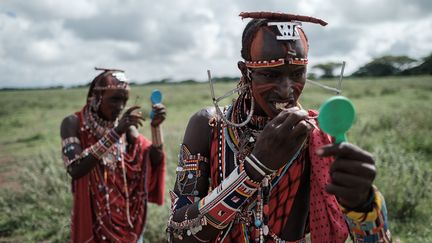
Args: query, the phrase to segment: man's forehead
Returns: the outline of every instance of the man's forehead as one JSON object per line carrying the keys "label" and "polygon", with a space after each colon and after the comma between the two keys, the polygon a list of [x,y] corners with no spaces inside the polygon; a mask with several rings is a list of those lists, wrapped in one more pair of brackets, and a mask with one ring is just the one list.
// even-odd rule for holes
{"label": "man's forehead", "polygon": [[[307,44],[305,40],[305,36],[299,31],[294,32],[299,35],[297,39],[290,39],[287,37],[287,33],[281,33],[281,29],[276,25],[272,25],[271,23],[267,26],[262,26],[257,32],[251,44],[251,49],[250,47],[251,55],[251,61],[270,60],[289,57],[292,58],[306,58]],[[286,39],[283,38],[285,37],[281,34],[285,34]]]}

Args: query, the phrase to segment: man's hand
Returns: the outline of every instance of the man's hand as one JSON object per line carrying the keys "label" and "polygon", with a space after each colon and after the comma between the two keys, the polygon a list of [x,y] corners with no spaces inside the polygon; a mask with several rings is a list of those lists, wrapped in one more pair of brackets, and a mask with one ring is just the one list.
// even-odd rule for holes
{"label": "man's hand", "polygon": [[166,107],[162,104],[160,103],[152,105],[152,109],[154,114],[153,118],[151,122],[151,126],[155,127],[160,125],[166,118]]}
{"label": "man's hand", "polygon": [[320,156],[334,156],[335,159],[330,168],[331,183],[326,188],[327,192],[335,195],[342,206],[349,208],[356,208],[363,205],[368,199],[369,194],[371,190],[373,181],[376,175],[376,169],[374,160],[372,155],[369,153],[352,144],[343,142],[345,143],[327,145],[320,148],[315,152]]}
{"label": "man's hand", "polygon": [[136,126],[134,127],[142,126],[142,122],[144,119],[142,116],[141,112],[140,112],[136,110],[140,108],[139,106],[134,106],[127,109],[127,111],[121,117],[117,126],[114,130],[120,135],[124,133],[128,130],[130,126]]}
{"label": "man's hand", "polygon": [[258,138],[252,153],[259,160],[270,169],[276,170],[284,166],[288,162],[289,162],[304,142],[312,128],[310,124],[305,121],[308,117],[307,111],[299,109],[297,106],[292,108],[288,109],[281,112],[265,126]]}

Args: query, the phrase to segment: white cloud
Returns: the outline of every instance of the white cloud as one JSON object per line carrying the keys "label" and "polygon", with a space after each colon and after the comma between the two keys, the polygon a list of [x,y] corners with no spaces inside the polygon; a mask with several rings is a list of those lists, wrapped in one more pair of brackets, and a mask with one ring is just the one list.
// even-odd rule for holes
{"label": "white cloud", "polygon": [[363,0],[348,1],[340,0],[331,0],[324,3],[319,0],[293,1],[279,0],[256,0],[244,1],[240,0],[200,1],[184,0],[180,1],[162,0],[157,1],[127,0],[42,0],[36,1],[14,0],[3,0],[0,12],[0,70],[0,87],[15,87],[83,84],[90,81],[97,73],[93,70],[94,66],[125,68],[131,80],[142,82],[168,78],[176,80],[189,79],[206,80],[206,70],[211,69],[214,76],[239,76],[236,63],[240,59],[241,33],[248,20],[241,20],[238,14],[242,11],[270,11],[285,12],[315,16],[329,22],[329,26],[323,27],[306,23],[304,27],[310,39],[310,65],[326,61],[348,61],[347,72],[352,72],[375,56],[386,54],[408,55],[418,58],[428,55],[432,50],[430,44],[432,40],[432,2],[428,0],[415,0],[407,2],[400,0],[385,0],[381,1]]}

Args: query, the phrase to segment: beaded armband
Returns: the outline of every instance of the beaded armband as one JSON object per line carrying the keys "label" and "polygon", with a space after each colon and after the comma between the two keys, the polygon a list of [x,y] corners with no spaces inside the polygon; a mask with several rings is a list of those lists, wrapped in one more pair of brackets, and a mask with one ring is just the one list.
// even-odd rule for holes
{"label": "beaded armband", "polygon": [[240,164],[227,178],[223,180],[221,184],[205,197],[201,199],[198,205],[200,214],[203,214],[207,219],[207,223],[218,229],[224,229],[233,219],[238,211],[240,212],[241,207],[247,199],[253,195],[257,190],[259,183],[252,181],[247,175],[242,164]]}
{"label": "beaded armband", "polygon": [[345,215],[345,218],[349,226],[351,232],[351,236],[354,242],[391,242],[391,235],[388,226],[387,215],[387,211],[384,198],[374,185],[373,190],[374,194],[374,198],[372,204],[372,210],[368,212],[359,212],[347,210],[343,206],[339,205],[342,211]]}
{"label": "beaded armband", "polygon": [[172,201],[171,208],[171,214],[168,223],[168,229],[167,229],[169,240],[171,235],[181,240],[185,235],[192,236],[197,240],[201,242],[206,242],[206,241],[198,238],[196,234],[201,231],[203,226],[208,225],[218,229],[223,229],[229,224],[240,210],[245,201],[254,194],[259,186],[259,183],[252,181],[247,175],[242,164],[240,164],[223,182],[205,197],[200,200],[197,205],[199,213],[197,217],[190,219],[188,218],[186,209],[184,221],[176,222],[173,219],[173,212],[177,209],[183,207],[178,204],[186,204],[179,201],[184,200],[185,196],[178,196],[175,192],[170,192]]}
{"label": "beaded armband", "polygon": [[80,140],[76,137],[69,137],[64,139],[63,139],[61,143],[62,145],[62,156],[64,163],[65,167],[69,166],[69,165],[77,159],[79,158],[79,155],[75,153],[76,145],[80,145]]}
{"label": "beaded armband", "polygon": [[177,174],[177,185],[179,193],[183,196],[198,196],[198,192],[196,187],[198,178],[202,176],[205,172],[200,169],[200,163],[208,163],[208,159],[200,154],[192,155],[186,145],[182,144],[181,147],[179,157],[178,166],[176,170]]}

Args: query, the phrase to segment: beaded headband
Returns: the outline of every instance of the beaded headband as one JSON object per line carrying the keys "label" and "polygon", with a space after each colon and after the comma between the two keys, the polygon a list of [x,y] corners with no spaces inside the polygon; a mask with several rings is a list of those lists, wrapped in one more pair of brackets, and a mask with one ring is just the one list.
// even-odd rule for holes
{"label": "beaded headband", "polygon": [[[287,14],[282,13],[262,12],[243,12],[239,14],[242,18],[249,18],[258,19],[260,18],[270,20],[267,24],[269,26],[276,26],[279,33],[276,37],[277,40],[287,41],[304,41],[307,46],[307,40],[301,27],[301,22],[307,22],[319,24],[323,26],[328,24],[323,20],[307,16]],[[249,61],[245,61],[246,67],[251,68],[264,68],[281,66],[286,64],[301,65],[305,65],[309,63],[307,57],[299,58],[300,57],[295,57],[296,53],[287,52],[287,58],[282,58],[269,60]]]}
{"label": "beaded headband", "polygon": [[274,60],[254,61],[245,61],[246,67],[251,68],[265,68],[281,66],[287,64],[301,65],[305,65],[309,63],[307,58],[279,58],[281,59]]}

